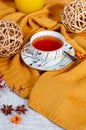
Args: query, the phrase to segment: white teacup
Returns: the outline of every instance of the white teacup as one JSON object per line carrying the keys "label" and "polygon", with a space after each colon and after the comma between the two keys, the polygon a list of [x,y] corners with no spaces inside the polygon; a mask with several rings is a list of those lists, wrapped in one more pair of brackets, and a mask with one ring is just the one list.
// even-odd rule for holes
{"label": "white teacup", "polygon": [[[35,33],[31,38],[29,43],[30,43],[29,49],[31,53],[33,56],[34,57],[40,60],[45,61],[57,60],[59,61],[61,59],[62,53],[64,49],[65,43],[66,42],[63,36],[59,33],[55,31],[40,31],[42,32]],[[27,52],[29,51],[26,52],[25,50],[25,54],[27,55],[31,55]]]}

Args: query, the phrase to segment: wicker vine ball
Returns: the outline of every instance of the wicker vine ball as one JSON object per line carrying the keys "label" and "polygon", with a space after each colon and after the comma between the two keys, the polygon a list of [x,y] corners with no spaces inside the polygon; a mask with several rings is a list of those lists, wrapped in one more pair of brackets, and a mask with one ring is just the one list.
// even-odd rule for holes
{"label": "wicker vine ball", "polygon": [[23,43],[23,36],[21,31],[18,25],[14,21],[6,20],[1,20],[0,23],[0,56],[3,57],[10,57],[16,54],[22,45]]}
{"label": "wicker vine ball", "polygon": [[65,27],[68,32],[79,33],[85,31],[86,31],[86,2],[82,0],[76,0],[72,2],[65,6],[62,13],[61,14],[61,21],[62,23]]}

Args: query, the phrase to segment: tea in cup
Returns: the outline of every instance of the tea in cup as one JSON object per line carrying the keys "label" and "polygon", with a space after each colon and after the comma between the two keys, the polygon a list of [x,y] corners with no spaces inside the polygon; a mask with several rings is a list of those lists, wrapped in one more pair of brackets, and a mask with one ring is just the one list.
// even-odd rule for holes
{"label": "tea in cup", "polygon": [[[33,56],[34,57],[40,60],[45,61],[58,60],[58,62],[61,58],[62,53],[64,49],[65,44],[65,40],[63,36],[59,33],[55,31],[40,31],[42,32],[38,32],[34,34],[31,38],[29,44],[30,42],[29,50],[30,48],[31,53]],[[24,53],[27,55],[29,55],[29,53],[27,52]]]}

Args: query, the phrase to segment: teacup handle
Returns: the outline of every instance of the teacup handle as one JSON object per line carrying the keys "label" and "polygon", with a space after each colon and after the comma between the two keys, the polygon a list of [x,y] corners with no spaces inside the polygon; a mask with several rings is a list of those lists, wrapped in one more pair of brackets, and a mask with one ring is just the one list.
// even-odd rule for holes
{"label": "teacup handle", "polygon": [[30,42],[26,43],[28,44],[25,44],[24,48],[23,46],[23,51],[25,55],[29,56],[33,53],[32,52],[30,48]]}
{"label": "teacup handle", "polygon": [[39,61],[41,60],[34,55],[33,54],[29,46],[29,45],[28,43],[26,47],[26,44],[23,49],[23,52],[25,55],[35,59],[35,60],[39,60]]}
{"label": "teacup handle", "polygon": [[24,46],[23,51],[23,53],[27,56],[32,57],[30,58],[35,58],[37,60],[41,60],[34,55],[33,54],[32,50],[30,48],[30,43],[28,43]]}

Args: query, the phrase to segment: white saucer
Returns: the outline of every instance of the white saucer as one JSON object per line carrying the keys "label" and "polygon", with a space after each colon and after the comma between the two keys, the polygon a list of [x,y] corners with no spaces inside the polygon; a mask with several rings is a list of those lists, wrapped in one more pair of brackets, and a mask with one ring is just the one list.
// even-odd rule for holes
{"label": "white saucer", "polygon": [[[58,70],[63,68],[72,62],[73,61],[69,58],[67,58],[69,57],[64,54],[63,53],[59,62],[57,61],[59,60],[53,60],[49,62],[50,61],[45,61],[45,62],[38,59],[34,58],[32,54],[30,54],[30,56],[25,54],[24,49],[25,46],[29,44],[27,43],[23,48],[21,51],[21,57],[22,59],[25,63],[26,64],[29,66],[38,70],[46,71],[53,70]],[[75,55],[75,53],[73,47],[68,43],[66,43],[65,46],[64,50],[69,53],[73,56]],[[28,49],[29,51],[29,48]]]}

